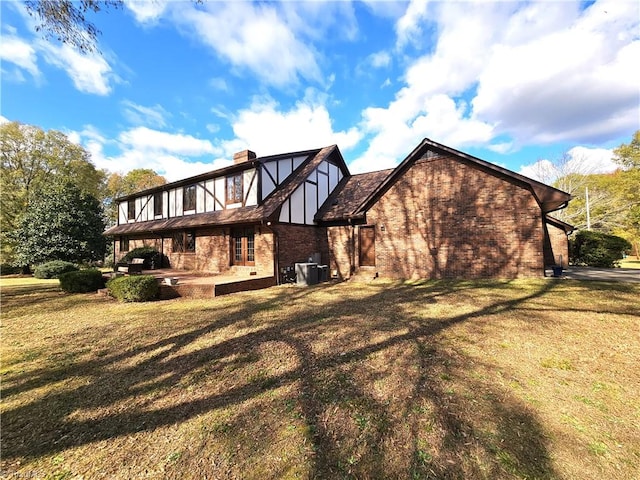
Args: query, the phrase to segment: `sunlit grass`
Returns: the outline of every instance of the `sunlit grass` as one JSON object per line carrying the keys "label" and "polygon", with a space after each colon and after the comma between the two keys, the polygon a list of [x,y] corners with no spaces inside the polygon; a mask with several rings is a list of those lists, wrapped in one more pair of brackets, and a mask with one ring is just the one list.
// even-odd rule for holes
{"label": "sunlit grass", "polygon": [[303,288],[285,286],[205,300],[177,300],[125,305],[99,295],[64,295],[53,280],[1,278],[2,293],[2,405],[2,474],[34,478],[536,478],[633,478],[640,469],[640,411],[636,402],[640,395],[637,353],[640,349],[640,285],[546,280],[469,282],[349,283]]}

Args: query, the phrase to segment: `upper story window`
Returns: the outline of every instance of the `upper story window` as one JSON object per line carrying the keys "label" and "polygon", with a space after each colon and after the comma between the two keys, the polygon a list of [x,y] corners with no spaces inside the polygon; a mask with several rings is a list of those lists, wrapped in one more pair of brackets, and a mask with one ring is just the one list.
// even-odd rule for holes
{"label": "upper story window", "polygon": [[228,176],[226,178],[226,204],[237,203],[241,203],[243,199],[243,179],[242,172],[234,175]]}
{"label": "upper story window", "polygon": [[134,220],[135,218],[135,200],[128,200],[127,210],[128,214],[128,220]]}
{"label": "upper story window", "polygon": [[157,192],[159,193],[155,193],[153,198],[154,200],[154,216],[161,216],[163,213],[163,196],[162,192]]}
{"label": "upper story window", "polygon": [[196,185],[190,185],[183,188],[183,210],[185,211],[192,210],[196,210]]}

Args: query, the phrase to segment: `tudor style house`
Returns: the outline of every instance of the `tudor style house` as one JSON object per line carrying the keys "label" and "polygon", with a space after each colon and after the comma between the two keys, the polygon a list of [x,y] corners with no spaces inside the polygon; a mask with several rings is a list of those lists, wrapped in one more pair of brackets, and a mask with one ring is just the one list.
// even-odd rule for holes
{"label": "tudor style house", "polygon": [[273,276],[278,283],[297,262],[315,261],[328,265],[334,277],[344,279],[357,275],[402,278],[509,278],[544,275],[544,267],[568,261],[567,235],[573,228],[548,215],[568,205],[569,194],[426,138],[394,169],[351,175],[337,146],[263,157],[248,150],[236,154],[231,166],[119,198],[117,224],[104,233],[114,239],[114,256],[116,260],[135,247],[151,245],[167,257],[172,268],[227,274]]}

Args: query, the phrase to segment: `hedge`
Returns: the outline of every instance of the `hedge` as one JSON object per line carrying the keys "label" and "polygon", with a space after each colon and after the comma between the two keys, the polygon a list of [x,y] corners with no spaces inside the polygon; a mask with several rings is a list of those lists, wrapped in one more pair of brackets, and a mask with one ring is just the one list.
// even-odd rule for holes
{"label": "hedge", "polygon": [[70,262],[58,260],[50,261],[37,266],[34,270],[34,277],[41,279],[46,279],[59,278],[60,275],[69,272],[78,271],[79,269],[76,265]]}
{"label": "hedge", "polygon": [[60,286],[62,290],[68,293],[83,293],[94,292],[104,287],[104,280],[102,274],[102,272],[96,269],[88,269],[86,270],[74,271],[61,274],[59,277]]}
{"label": "hedge", "polygon": [[592,231],[580,231],[576,235],[570,242],[570,260],[573,264],[597,267],[611,268],[617,266],[619,261],[623,258],[623,252],[631,250],[631,244],[626,240],[620,237]]}
{"label": "hedge", "polygon": [[110,295],[124,302],[140,302],[153,300],[158,298],[159,294],[159,287],[157,279],[151,275],[134,275],[136,276],[117,277],[108,281],[106,285]]}

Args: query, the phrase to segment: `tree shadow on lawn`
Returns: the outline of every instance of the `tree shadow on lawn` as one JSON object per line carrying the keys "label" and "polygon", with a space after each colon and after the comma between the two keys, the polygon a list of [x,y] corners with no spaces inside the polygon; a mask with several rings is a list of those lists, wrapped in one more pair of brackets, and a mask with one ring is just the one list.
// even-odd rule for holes
{"label": "tree shadow on lawn", "polygon": [[[191,331],[117,353],[5,379],[4,399],[56,382],[83,379],[3,413],[3,460],[39,457],[71,448],[181,423],[216,410],[233,413],[228,431],[217,431],[217,437],[247,453],[245,458],[235,457],[234,462],[250,466],[259,464],[261,455],[280,440],[272,427],[273,415],[256,416],[255,405],[281,413],[285,400],[299,413],[307,429],[294,453],[306,460],[311,478],[361,477],[365,478],[424,477],[450,478],[495,477],[511,473],[526,478],[555,478],[546,445],[545,432],[533,413],[514,396],[490,382],[464,375],[467,359],[442,342],[441,333],[454,325],[512,310],[523,303],[542,296],[554,288],[555,282],[545,282],[539,290],[514,297],[497,293],[493,300],[468,312],[446,318],[417,314],[412,307],[452,303],[463,291],[474,292],[473,284],[442,283],[417,285],[395,284],[382,287],[366,287],[371,291],[358,298],[340,298],[341,285],[300,290],[286,289],[251,307],[251,316],[242,308],[228,311],[211,308],[210,315],[219,318]],[[245,324],[255,316],[254,329],[237,336],[215,337],[222,329]],[[252,435],[238,433],[252,428],[256,429]],[[250,447],[240,447],[239,437]],[[190,387],[196,393],[185,396]],[[269,311],[269,321],[262,318]]]}

